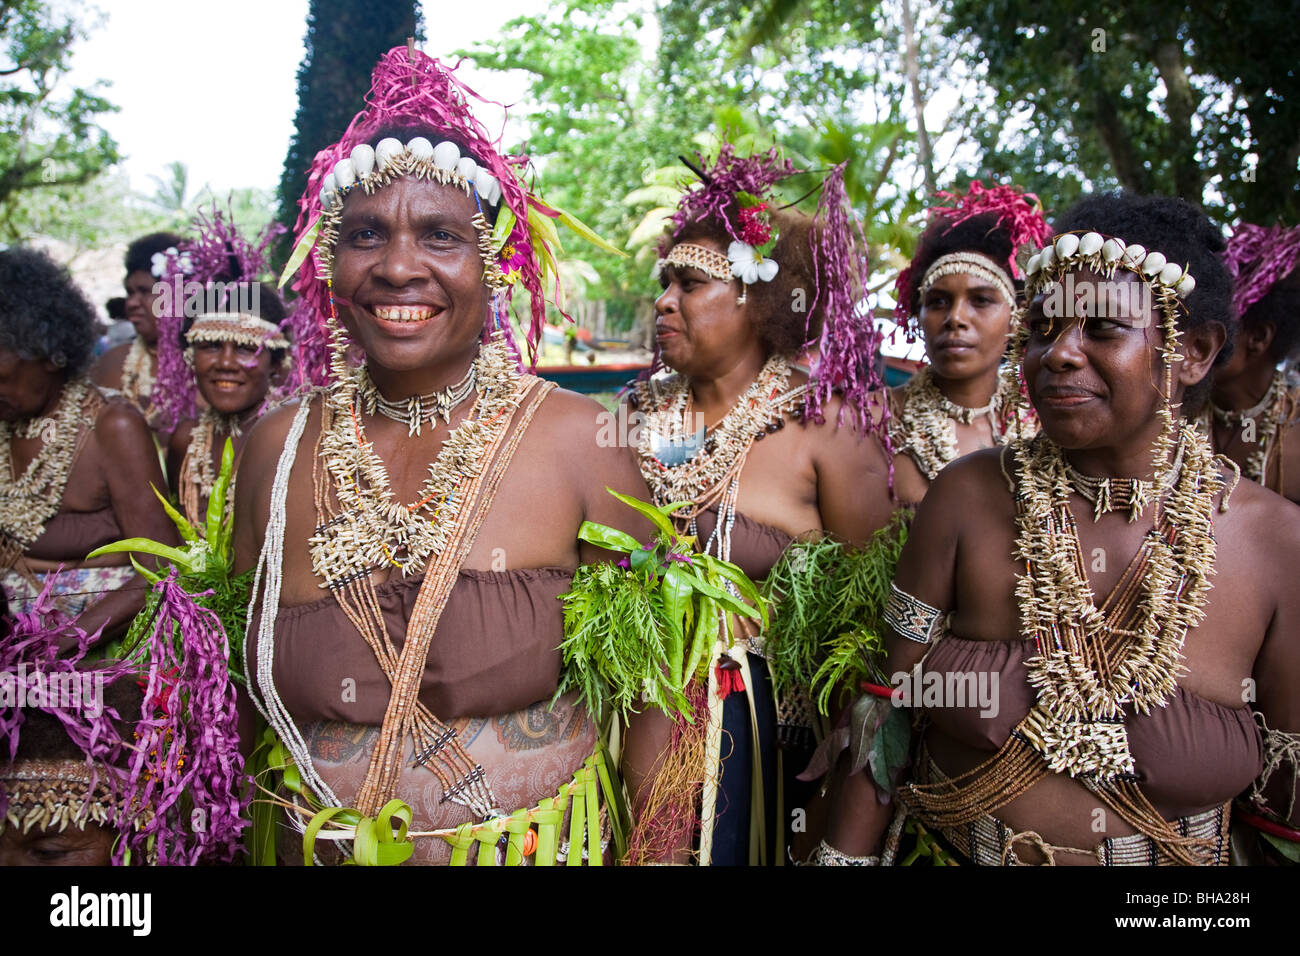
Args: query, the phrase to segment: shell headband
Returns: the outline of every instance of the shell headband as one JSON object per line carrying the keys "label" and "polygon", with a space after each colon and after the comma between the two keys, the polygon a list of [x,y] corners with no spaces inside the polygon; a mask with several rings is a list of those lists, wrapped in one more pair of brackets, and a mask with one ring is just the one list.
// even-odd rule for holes
{"label": "shell headband", "polygon": [[730,281],[733,277],[733,266],[729,257],[700,245],[689,243],[679,243],[671,248],[666,256],[657,260],[655,272],[656,278],[662,271],[663,267],[668,265],[686,268],[694,268],[715,279],[722,281]]}
{"label": "shell headband", "polygon": [[290,344],[278,325],[263,319],[256,315],[242,313],[205,313],[198,316],[186,334],[186,339],[191,348],[198,343],[217,343],[228,342],[270,349],[287,349]]}
{"label": "shell headband", "polygon": [[1170,298],[1187,296],[1195,287],[1195,280],[1186,269],[1157,251],[1149,251],[1139,244],[1128,244],[1116,237],[1105,237],[1096,231],[1080,233],[1067,233],[1060,235],[1030,258],[1026,266],[1026,285],[1028,294],[1038,291],[1067,271],[1088,268],[1110,278],[1120,267],[1139,275],[1160,294],[1163,305]]}
{"label": "shell headband", "polygon": [[501,185],[495,176],[470,156],[461,154],[460,147],[450,141],[442,141],[435,146],[424,136],[416,136],[404,145],[396,138],[386,137],[372,147],[364,142],[355,146],[347,157],[339,160],[325,179],[319,193],[322,210],[317,250],[323,279],[331,279],[335,245],[345,196],[358,187],[367,195],[403,176],[459,187],[474,200],[478,211],[473,219],[485,265],[484,280],[493,291],[502,291],[510,284],[500,266],[491,238],[491,230],[483,214],[485,207],[496,207],[502,199]]}
{"label": "shell headband", "polygon": [[972,275],[988,283],[1000,292],[1008,304],[1014,309],[1016,305],[1015,292],[1004,271],[1000,268],[989,257],[973,252],[955,252],[937,258],[926,272],[919,286],[919,295],[923,299],[935,282],[944,277],[959,274],[967,274]]}

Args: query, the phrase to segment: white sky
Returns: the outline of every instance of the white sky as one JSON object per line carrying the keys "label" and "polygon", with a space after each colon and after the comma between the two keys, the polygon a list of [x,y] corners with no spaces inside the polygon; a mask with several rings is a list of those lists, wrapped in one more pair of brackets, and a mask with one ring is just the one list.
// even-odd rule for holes
{"label": "white sky", "polygon": [[[176,159],[188,165],[191,196],[207,183],[217,194],[239,187],[275,188],[279,181],[297,106],[296,74],[303,56],[308,0],[171,0],[100,0],[98,26],[92,13],[80,13],[90,35],[73,47],[72,65],[63,92],[101,80],[111,83],[102,94],[121,109],[100,119],[101,124],[115,138],[124,157],[122,165],[136,191],[152,195],[165,166]],[[449,59],[453,51],[474,46],[512,18],[545,10],[548,0],[485,0],[471,4],[447,4],[424,2],[427,41],[422,48],[432,56]],[[482,96],[509,104],[521,97],[526,87],[524,75],[475,71],[467,62],[457,74]],[[499,110],[479,115],[494,133],[502,125]]]}

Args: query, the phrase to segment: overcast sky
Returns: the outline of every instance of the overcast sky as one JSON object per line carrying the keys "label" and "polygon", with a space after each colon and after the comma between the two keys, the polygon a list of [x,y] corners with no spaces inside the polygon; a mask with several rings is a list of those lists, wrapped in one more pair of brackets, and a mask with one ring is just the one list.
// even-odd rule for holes
{"label": "overcast sky", "polygon": [[[308,0],[100,0],[98,26],[93,13],[81,15],[90,35],[73,48],[73,65],[66,87],[109,81],[103,95],[121,110],[99,120],[119,144],[125,170],[136,190],[151,195],[165,166],[176,159],[188,165],[192,194],[207,183],[218,193],[237,187],[275,188],[279,180],[296,110],[296,74],[302,59]],[[446,4],[425,2],[426,52],[441,59],[479,42],[511,18],[544,10],[547,0],[488,0],[472,4]],[[476,72],[466,63],[458,75],[481,95],[509,104],[524,93],[525,75]],[[480,116],[494,133],[501,128],[501,114]]]}

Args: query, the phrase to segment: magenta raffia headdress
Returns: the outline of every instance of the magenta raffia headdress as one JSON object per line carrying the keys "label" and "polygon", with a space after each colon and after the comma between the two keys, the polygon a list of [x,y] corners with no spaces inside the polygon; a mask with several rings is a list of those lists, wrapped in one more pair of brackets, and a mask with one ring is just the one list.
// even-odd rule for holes
{"label": "magenta raffia headdress", "polygon": [[[997,185],[986,189],[980,181],[974,180],[966,192],[936,192],[935,197],[938,202],[927,211],[927,226],[920,242],[925,243],[927,235],[933,236],[938,223],[945,223],[951,228],[977,216],[991,216],[998,229],[1006,230],[1012,251],[1006,263],[999,263],[1012,278],[1024,278],[1015,260],[1024,247],[1032,246],[1036,249],[1052,236],[1037,196],[1013,185]],[[919,310],[919,303],[914,301],[915,269],[909,264],[897,277],[894,294],[896,303],[894,317],[896,324],[905,329],[914,330],[913,318]],[[921,258],[924,250],[919,244],[913,263]]]}
{"label": "magenta raffia headdress", "polygon": [[1242,222],[1236,229],[1224,253],[1224,261],[1234,281],[1233,305],[1236,315],[1241,316],[1268,293],[1276,282],[1288,276],[1300,262],[1300,226],[1290,227],[1281,226],[1267,227]]}
{"label": "magenta raffia headdress", "polygon": [[[296,273],[300,306],[294,326],[300,359],[295,373],[305,384],[322,384],[329,379],[329,340],[330,294],[326,282],[331,272],[336,223],[346,192],[359,187],[368,193],[401,176],[413,176],[463,188],[479,208],[480,249],[485,259],[485,282],[497,292],[495,321],[515,350],[504,310],[512,287],[521,283],[529,297],[531,315],[526,338],[534,365],[546,314],[545,284],[556,281],[556,256],[560,252],[555,220],[564,224],[585,238],[621,256],[580,222],[532,193],[522,178],[530,165],[527,156],[500,153],[500,136],[492,137],[467,106],[470,99],[488,103],[454,77],[452,69],[419,51],[402,46],[385,53],[374,70],[365,108],[355,117],[338,142],[318,152],[312,164],[295,229],[296,245],[280,283]],[[412,134],[378,141],[377,134],[386,128],[400,130],[420,128],[444,139]],[[485,225],[490,206],[498,210],[494,228]],[[485,323],[485,339],[493,330]]]}
{"label": "magenta raffia headdress", "polygon": [[[101,823],[120,832],[113,857],[116,864],[142,859],[162,865],[192,865],[201,861],[231,862],[238,852],[243,828],[241,788],[244,778],[236,728],[234,688],[228,676],[225,636],[214,614],[200,607],[174,582],[174,574],[155,585],[161,598],[153,632],[144,648],[132,659],[88,666],[83,659],[99,633],[88,634],[54,606],[52,598],[56,575],[51,574],[29,610],[15,615],[11,633],[0,644],[0,671],[13,681],[16,706],[0,708],[0,819],[21,817],[20,825],[33,825],[42,783],[48,785],[57,801],[75,793],[79,807],[58,806],[48,819],[61,824]],[[45,762],[15,761],[26,706],[56,716],[72,741],[85,755],[84,766],[61,760],[56,779],[39,776],[56,770]],[[142,683],[145,690],[141,712],[134,724],[102,700],[102,688],[122,680]],[[60,657],[60,641],[75,640],[73,651]],[[94,684],[100,707],[84,690]]]}
{"label": "magenta raffia headdress", "polygon": [[[817,353],[811,366],[806,414],[821,422],[823,408],[835,392],[843,396],[840,418],[851,407],[855,427],[865,431],[873,427],[868,408],[871,393],[883,386],[875,362],[881,338],[871,315],[866,293],[867,249],[865,238],[846,196],[842,164],[831,169],[822,182],[810,240],[815,285],[807,307],[804,350],[816,346]],[[700,156],[700,169],[689,163],[700,179],[683,197],[671,218],[671,228],[661,247],[661,264],[690,265],[721,278],[737,278],[746,286],[772,280],[779,273],[780,261],[768,257],[778,245],[778,227],[769,214],[780,205],[774,188],[785,179],[812,171],[800,170],[775,147],[748,157],[738,156],[732,143],[724,143],[711,166]],[[675,244],[685,227],[700,220],[722,225],[731,240],[726,259],[716,252],[702,261],[710,250]],[[821,312],[820,338],[814,341],[809,338],[812,318]],[[654,368],[661,367],[657,354]]]}
{"label": "magenta raffia headdress", "polygon": [[[160,416],[161,427],[171,431],[182,419],[195,417],[197,391],[193,371],[185,361],[181,335],[187,317],[185,311],[189,297],[184,288],[186,283],[198,283],[206,290],[215,288],[213,283],[256,283],[269,273],[268,249],[273,240],[286,230],[278,224],[269,225],[254,242],[239,232],[229,211],[223,213],[214,203],[209,214],[198,212],[191,225],[191,237],[179,244],[175,253],[166,255],[159,279],[166,288],[156,301],[158,312],[158,365],[152,401]],[[282,324],[292,324],[292,316]]]}

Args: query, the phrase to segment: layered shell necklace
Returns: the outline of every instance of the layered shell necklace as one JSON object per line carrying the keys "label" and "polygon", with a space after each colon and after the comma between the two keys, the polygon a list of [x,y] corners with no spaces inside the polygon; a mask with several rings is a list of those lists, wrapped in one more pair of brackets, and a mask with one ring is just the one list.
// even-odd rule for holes
{"label": "layered shell necklace", "polygon": [[[25,548],[42,534],[46,522],[58,512],[79,444],[77,437],[83,423],[83,406],[94,388],[86,379],[79,379],[65,384],[53,416],[35,418],[16,426],[0,422],[0,460],[9,472],[0,491],[0,532]],[[11,438],[15,434],[22,439],[40,438],[43,444],[20,477],[13,477]]]}
{"label": "layered shell necklace", "polygon": [[977,408],[969,408],[955,404],[945,397],[936,385],[931,367],[927,365],[918,370],[903,388],[904,405],[891,417],[890,439],[895,451],[909,456],[928,480],[933,481],[944,467],[959,456],[956,424],[970,425],[978,418],[987,418],[994,442],[1001,445],[1006,440],[1010,425],[1003,411],[1014,407],[1013,398],[1018,391],[1018,383],[1013,366],[1006,365],[1000,370],[998,387],[988,404]]}
{"label": "layered shell necklace", "polygon": [[[239,415],[223,415],[209,408],[204,410],[192,431],[188,448],[182,464],[178,482],[182,507],[191,523],[201,526],[204,520],[204,513],[200,503],[210,497],[217,478],[217,469],[213,461],[213,448],[219,435],[236,439],[242,434]],[[227,493],[226,508],[228,512],[233,511],[233,475],[232,484]]]}
{"label": "layered shell necklace", "polygon": [[1025,561],[1027,572],[1019,577],[1016,590],[1025,636],[1034,639],[1039,654],[1026,662],[1029,683],[1038,690],[1038,701],[1022,729],[1053,771],[1107,780],[1134,773],[1122,707],[1129,704],[1143,714],[1164,703],[1185,670],[1181,653],[1187,631],[1202,621],[1215,560],[1212,515],[1215,499],[1224,487],[1219,465],[1205,437],[1189,424],[1177,425],[1179,458],[1161,471],[1159,513],[1135,560],[1101,610],[1094,604],[1069,498],[1075,486],[1061,448],[1043,436],[1012,444],[1018,467],[1016,555]]}
{"label": "layered shell necklace", "polygon": [[[678,374],[661,383],[653,379],[638,383],[629,403],[645,418],[636,449],[641,469],[658,505],[689,500],[693,506],[680,509],[672,516],[680,532],[694,534],[697,516],[717,504],[718,516],[714,531],[704,549],[728,561],[740,477],[752,443],[784,427],[786,416],[803,406],[807,385],[790,388],[791,367],[782,356],[769,357],[757,377],[714,429],[696,429],[691,385],[687,378]],[[682,449],[683,454],[666,454],[664,449]]]}
{"label": "layered shell necklace", "polygon": [[1245,428],[1247,422],[1252,422],[1255,448],[1247,458],[1243,472],[1250,479],[1267,487],[1268,459],[1286,422],[1290,417],[1287,406],[1292,399],[1284,373],[1278,369],[1274,374],[1269,387],[1261,401],[1251,408],[1242,410],[1222,409],[1210,402],[1207,413],[1202,419],[1202,425],[1213,442],[1215,424],[1225,427],[1231,432]]}
{"label": "layered shell necklace", "polygon": [[153,360],[143,340],[137,336],[132,341],[123,361],[121,376],[121,390],[124,395],[147,415],[152,406],[152,395],[155,383],[155,373]]}
{"label": "layered shell necklace", "polygon": [[508,421],[517,404],[516,387],[519,373],[500,333],[480,349],[468,377],[477,395],[473,411],[446,438],[414,502],[405,505],[395,499],[385,465],[366,438],[361,418],[366,409],[364,387],[369,378],[362,369],[349,369],[331,394],[332,419],[321,440],[324,463],[334,481],[342,512],[319,526],[309,541],[314,572],[326,582],[320,586],[335,589],[384,567],[397,567],[404,574],[423,572],[430,557],[443,552],[464,502],[457,492],[464,479],[480,473],[485,450]]}

